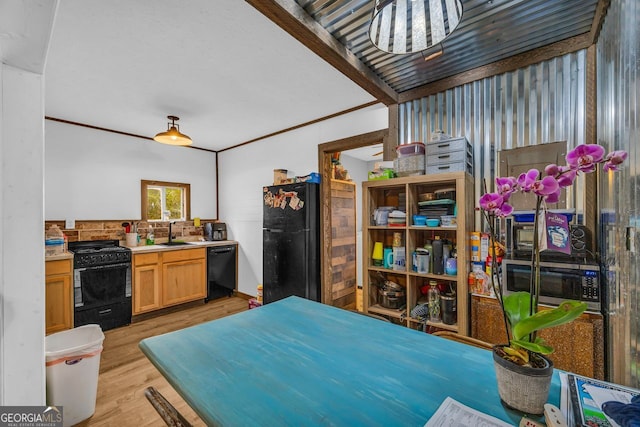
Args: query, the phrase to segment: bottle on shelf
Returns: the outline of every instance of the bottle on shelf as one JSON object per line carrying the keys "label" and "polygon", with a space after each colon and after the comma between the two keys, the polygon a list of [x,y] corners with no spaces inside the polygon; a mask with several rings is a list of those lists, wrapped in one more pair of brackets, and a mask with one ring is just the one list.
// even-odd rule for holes
{"label": "bottle on shelf", "polygon": [[434,280],[429,281],[428,299],[429,317],[429,321],[434,322],[441,322],[440,292],[437,286],[437,282]]}
{"label": "bottle on shelf", "polygon": [[426,249],[430,256],[429,263],[427,270],[427,274],[433,271],[433,258],[431,255],[433,252],[432,242],[431,240],[427,240],[424,246],[424,249]]}
{"label": "bottle on shelf", "polygon": [[451,254],[452,247],[452,243],[451,242],[447,240],[443,240],[443,265],[446,265],[447,260],[450,258]]}
{"label": "bottle on shelf", "polygon": [[443,251],[443,242],[438,235],[436,236],[432,243],[432,248],[433,246],[432,253],[433,265],[432,274],[444,274]]}
{"label": "bottle on shelf", "polygon": [[154,245],[155,243],[155,238],[153,230],[153,228],[150,224],[149,227],[146,240],[146,244],[149,245]]}
{"label": "bottle on shelf", "polygon": [[473,270],[469,272],[468,277],[468,291],[471,293],[478,293],[477,291],[475,273]]}

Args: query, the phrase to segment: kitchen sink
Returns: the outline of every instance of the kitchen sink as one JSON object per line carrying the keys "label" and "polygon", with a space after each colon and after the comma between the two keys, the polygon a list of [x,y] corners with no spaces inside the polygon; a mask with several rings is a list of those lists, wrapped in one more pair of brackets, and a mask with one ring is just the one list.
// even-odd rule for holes
{"label": "kitchen sink", "polygon": [[158,243],[158,245],[167,246],[176,246],[187,245],[190,243],[183,241],[170,241],[172,242]]}

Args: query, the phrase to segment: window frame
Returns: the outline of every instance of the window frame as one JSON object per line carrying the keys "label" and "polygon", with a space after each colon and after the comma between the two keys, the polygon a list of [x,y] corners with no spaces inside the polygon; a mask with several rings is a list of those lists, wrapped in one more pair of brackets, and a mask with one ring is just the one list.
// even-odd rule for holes
{"label": "window frame", "polygon": [[185,221],[191,220],[190,201],[190,184],[186,183],[169,182],[152,180],[141,180],[141,219],[150,222],[162,222],[166,220],[162,219],[158,220],[152,219],[148,219],[147,205],[148,201],[148,187],[170,187],[181,188],[184,194],[184,209]]}

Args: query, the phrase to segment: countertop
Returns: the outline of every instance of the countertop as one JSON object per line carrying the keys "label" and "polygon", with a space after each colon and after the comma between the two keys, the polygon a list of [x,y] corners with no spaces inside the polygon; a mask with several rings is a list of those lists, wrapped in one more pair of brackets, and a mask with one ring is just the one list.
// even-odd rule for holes
{"label": "countertop", "polygon": [[69,252],[64,252],[66,253],[57,254],[55,255],[45,256],[45,261],[64,260],[69,259],[73,259],[73,253]]}
{"label": "countertop", "polygon": [[154,252],[169,251],[189,249],[193,249],[199,247],[221,246],[234,244],[237,245],[238,241],[228,240],[223,241],[200,241],[186,242],[188,243],[183,245],[169,246],[165,246],[161,244],[147,245],[142,245],[135,247],[130,248],[133,254],[141,253]]}
{"label": "countertop", "polygon": [[[233,244],[237,245],[239,242],[232,240],[225,240],[223,241],[196,241],[188,242],[188,244],[172,246],[165,246],[161,244],[149,245],[143,245],[130,248],[133,254],[140,253],[156,252],[181,250],[188,249],[192,249],[200,247],[219,246],[229,245]],[[47,256],[45,256],[45,261],[49,261],[73,259],[73,252],[65,252],[65,253]]]}

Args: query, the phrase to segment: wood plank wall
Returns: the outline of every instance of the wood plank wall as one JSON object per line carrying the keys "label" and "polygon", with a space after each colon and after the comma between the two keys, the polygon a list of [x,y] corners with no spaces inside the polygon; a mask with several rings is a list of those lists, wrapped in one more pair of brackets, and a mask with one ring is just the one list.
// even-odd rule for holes
{"label": "wood plank wall", "polygon": [[331,283],[332,305],[340,307],[355,309],[357,280],[356,259],[356,190],[355,183],[337,180],[331,180],[331,219],[332,229],[331,260],[332,274]]}

